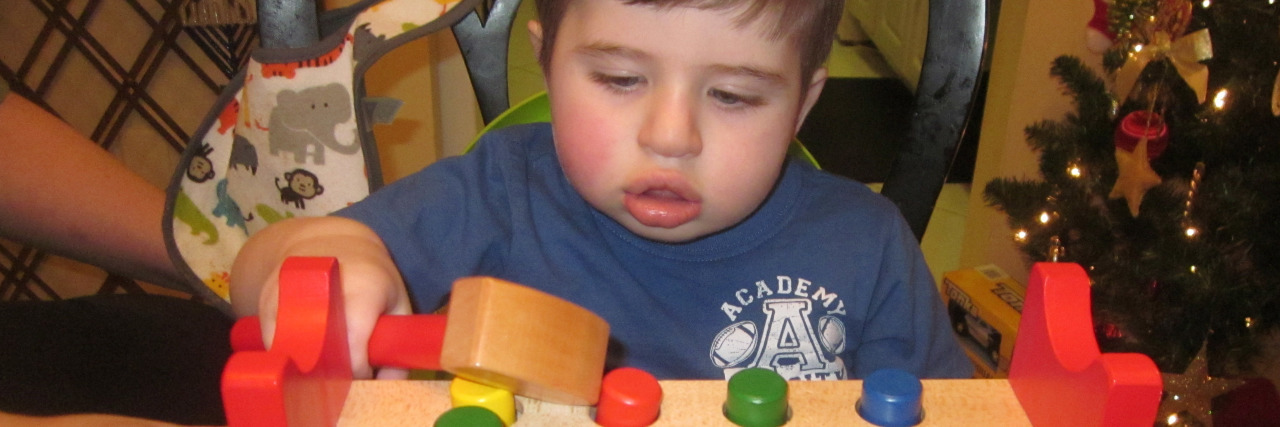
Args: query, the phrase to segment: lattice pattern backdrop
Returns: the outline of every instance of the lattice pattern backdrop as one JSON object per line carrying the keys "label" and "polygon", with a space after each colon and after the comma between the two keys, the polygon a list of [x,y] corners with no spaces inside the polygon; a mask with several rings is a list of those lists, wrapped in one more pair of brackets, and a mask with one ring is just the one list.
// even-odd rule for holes
{"label": "lattice pattern backdrop", "polygon": [[[123,160],[126,165],[162,189],[177,164],[183,147],[229,78],[240,65],[257,38],[253,26],[241,25],[184,28],[178,11],[186,0],[5,0],[0,7],[0,76],[18,93],[49,110]],[[55,299],[93,292],[143,292],[142,288],[130,280],[10,242],[0,240],[0,300]]]}

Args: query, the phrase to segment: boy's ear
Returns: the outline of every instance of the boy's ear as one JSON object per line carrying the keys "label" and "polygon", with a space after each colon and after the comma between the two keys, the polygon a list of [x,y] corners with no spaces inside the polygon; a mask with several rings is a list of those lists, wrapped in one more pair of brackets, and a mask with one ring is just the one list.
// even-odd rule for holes
{"label": "boy's ear", "polygon": [[539,21],[531,20],[527,24],[527,29],[529,34],[529,38],[532,45],[533,56],[541,62],[542,48],[542,28]]}
{"label": "boy's ear", "polygon": [[812,107],[815,105],[828,77],[828,70],[824,67],[819,67],[814,73],[805,91],[798,117],[793,134],[798,134],[799,131]]}

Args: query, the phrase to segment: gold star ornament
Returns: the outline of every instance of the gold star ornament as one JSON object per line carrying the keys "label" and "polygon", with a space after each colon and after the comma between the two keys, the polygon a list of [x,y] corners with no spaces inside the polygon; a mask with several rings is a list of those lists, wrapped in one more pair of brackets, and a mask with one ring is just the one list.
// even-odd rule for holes
{"label": "gold star ornament", "polygon": [[1125,198],[1130,212],[1133,217],[1137,217],[1143,197],[1148,190],[1157,186],[1162,182],[1161,178],[1151,167],[1147,152],[1148,138],[1142,137],[1132,152],[1118,146],[1114,149],[1119,174],[1109,195],[1109,199]]}
{"label": "gold star ornament", "polygon": [[1174,374],[1162,373],[1164,393],[1157,415],[1156,426],[1212,426],[1212,401],[1214,397],[1227,393],[1246,382],[1242,380],[1209,377],[1206,346],[1202,345],[1198,353],[1183,374]]}

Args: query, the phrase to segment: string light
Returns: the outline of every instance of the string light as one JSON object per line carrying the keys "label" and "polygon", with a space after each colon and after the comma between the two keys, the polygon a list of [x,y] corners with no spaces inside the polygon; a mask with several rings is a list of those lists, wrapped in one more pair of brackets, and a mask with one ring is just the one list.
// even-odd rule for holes
{"label": "string light", "polygon": [[1048,224],[1052,218],[1051,214],[1050,213],[1046,211],[1042,211],[1039,216],[1038,219],[1041,224]]}
{"label": "string light", "polygon": [[1067,165],[1067,174],[1072,178],[1081,178],[1083,174],[1082,169],[1077,161],[1073,161]]}
{"label": "string light", "polygon": [[1058,236],[1054,236],[1050,238],[1049,257],[1049,261],[1054,262],[1059,262],[1059,260],[1065,256],[1065,248],[1061,244],[1060,240]]}
{"label": "string light", "polygon": [[1204,0],[1202,3],[1202,7],[1205,8],[1209,8],[1211,5],[1211,0]]}
{"label": "string light", "polygon": [[1244,320],[1246,328],[1252,328],[1253,326],[1253,321],[1251,317],[1246,317]]}
{"label": "string light", "polygon": [[1188,239],[1197,237],[1199,233],[1198,227],[1194,224],[1192,216],[1195,199],[1204,174],[1205,166],[1204,162],[1197,162],[1193,170],[1191,179],[1188,183],[1188,189],[1182,215],[1181,224],[1184,229],[1184,234]]}
{"label": "string light", "polygon": [[1195,265],[1191,265],[1189,268],[1190,272],[1194,274],[1195,273],[1197,272],[1197,268]]}
{"label": "string light", "polygon": [[1220,110],[1225,107],[1226,99],[1228,95],[1228,91],[1224,88],[1219,90],[1215,95],[1213,100],[1213,104],[1216,110]]}
{"label": "string light", "polygon": [[1019,242],[1024,242],[1027,240],[1028,234],[1027,230],[1023,229],[1018,229],[1020,230],[1015,231],[1014,236],[1015,240]]}
{"label": "string light", "polygon": [[1169,425],[1177,425],[1179,422],[1179,417],[1177,413],[1174,413],[1169,415],[1166,419],[1166,424]]}

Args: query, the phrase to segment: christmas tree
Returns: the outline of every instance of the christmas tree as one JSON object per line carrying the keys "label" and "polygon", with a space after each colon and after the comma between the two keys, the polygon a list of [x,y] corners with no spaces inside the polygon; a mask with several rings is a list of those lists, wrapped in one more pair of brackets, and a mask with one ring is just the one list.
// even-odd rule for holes
{"label": "christmas tree", "polygon": [[1137,352],[1149,355],[1164,372],[1185,372],[1203,347],[1209,376],[1243,376],[1252,372],[1265,339],[1280,327],[1280,75],[1280,9],[1270,0],[1114,0],[1106,21],[1114,40],[1098,73],[1073,57],[1058,57],[1049,70],[1073,100],[1076,110],[1062,119],[1037,122],[1026,129],[1027,142],[1039,154],[1041,179],[1000,178],[989,183],[983,192],[988,204],[1006,213],[1020,249],[1034,261],[1076,262],[1085,267],[1093,283],[1093,309],[1099,342],[1104,352]]}

